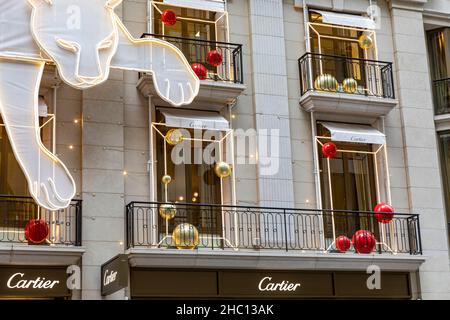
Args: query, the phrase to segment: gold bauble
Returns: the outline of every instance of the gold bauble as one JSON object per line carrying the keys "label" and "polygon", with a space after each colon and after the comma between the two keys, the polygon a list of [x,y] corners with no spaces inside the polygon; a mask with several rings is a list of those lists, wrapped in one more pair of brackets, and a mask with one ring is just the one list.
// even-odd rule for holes
{"label": "gold bauble", "polygon": [[348,79],[344,79],[343,84],[343,90],[347,93],[356,93],[358,88],[358,84],[356,80],[352,78],[346,78]]}
{"label": "gold bauble", "polygon": [[168,185],[172,180],[171,176],[169,175],[164,175],[161,180],[164,185]]}
{"label": "gold bauble", "polygon": [[215,171],[216,175],[220,178],[225,178],[230,176],[232,172],[231,166],[228,163],[224,162],[217,162],[215,166]]}
{"label": "gold bauble", "polygon": [[161,206],[160,204],[159,213],[160,215],[163,219],[168,220],[172,219],[176,216],[177,210],[176,211],[176,206],[172,204],[162,204]]}
{"label": "gold bauble", "polygon": [[170,129],[165,136],[165,139],[169,145],[176,145],[182,142],[183,140],[183,136],[181,131],[177,129]]}
{"label": "gold bauble", "polygon": [[197,247],[199,243],[199,233],[196,227],[191,224],[187,223],[182,223],[177,226],[174,230],[172,234],[173,242],[175,246],[179,249],[193,249]]}
{"label": "gold bauble", "polygon": [[374,44],[372,37],[371,37],[368,35],[364,34],[360,36],[358,40],[359,44],[362,49],[367,50],[373,48]]}
{"label": "gold bauble", "polygon": [[329,74],[322,74],[317,77],[314,83],[314,86],[316,90],[321,91],[329,91],[336,92],[338,89],[339,85],[335,77]]}

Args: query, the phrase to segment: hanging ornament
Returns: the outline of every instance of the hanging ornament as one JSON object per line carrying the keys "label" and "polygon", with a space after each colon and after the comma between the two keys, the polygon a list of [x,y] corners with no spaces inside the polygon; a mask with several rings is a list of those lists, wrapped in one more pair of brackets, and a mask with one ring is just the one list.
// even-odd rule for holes
{"label": "hanging ornament", "polygon": [[161,180],[164,185],[166,185],[170,184],[170,183],[172,180],[171,176],[169,175],[164,175]]}
{"label": "hanging ornament", "polygon": [[40,244],[44,242],[48,236],[49,234],[49,227],[47,223],[43,220],[36,219],[32,219],[26,224],[25,229],[25,238],[31,243],[36,244]]}
{"label": "hanging ornament", "polygon": [[183,140],[183,135],[181,131],[177,129],[171,129],[166,133],[165,138],[166,142],[170,145],[176,145],[182,142]]}
{"label": "hanging ornament", "polygon": [[358,86],[357,82],[355,79],[351,78],[346,78],[348,79],[344,79],[342,86],[343,86],[343,90],[347,93],[351,93],[352,94],[357,92]]}
{"label": "hanging ornament", "polygon": [[171,10],[166,10],[162,12],[161,18],[162,22],[167,26],[171,26],[175,25],[177,21],[177,17],[175,12]]}
{"label": "hanging ornament", "polygon": [[222,64],[223,60],[222,54],[219,51],[215,50],[211,50],[213,51],[209,51],[207,55],[207,63],[214,67],[217,67]]}
{"label": "hanging ornament", "polygon": [[376,212],[374,216],[378,221],[379,222],[383,224],[386,224],[392,221],[394,214],[394,209],[391,205],[384,203],[380,203],[375,206],[374,211],[375,212]]}
{"label": "hanging ornament", "polygon": [[317,77],[314,83],[314,86],[316,90],[321,91],[327,91],[336,92],[338,89],[339,85],[335,77],[329,74],[322,74]]}
{"label": "hanging ornament", "polygon": [[207,76],[207,70],[205,66],[203,64],[199,63],[193,63],[191,66],[194,72],[198,77],[201,80],[205,80]]}
{"label": "hanging ornament", "polygon": [[357,253],[364,254],[369,254],[374,250],[376,243],[375,237],[374,236],[370,231],[364,230],[359,230],[353,235],[352,239],[352,243]]}
{"label": "hanging ornament", "polygon": [[224,162],[217,162],[215,166],[215,172],[218,177],[224,179],[222,178],[226,178],[230,176],[232,172],[231,166],[228,163]]}
{"label": "hanging ornament", "polygon": [[328,142],[322,145],[322,152],[325,157],[330,159],[335,157],[337,153],[337,149],[336,145],[332,142]]}
{"label": "hanging ornament", "polygon": [[374,44],[372,37],[366,34],[364,34],[360,36],[358,40],[359,44],[362,49],[367,50],[373,48]]}
{"label": "hanging ornament", "polygon": [[172,235],[173,241],[175,246],[179,249],[193,249],[197,247],[199,243],[199,233],[196,227],[191,224],[187,223],[182,223],[175,228]]}
{"label": "hanging ornament", "polygon": [[175,205],[171,204],[162,204],[161,206],[160,204],[159,212],[160,216],[165,220],[169,220],[173,219],[176,215],[177,212],[176,207]]}
{"label": "hanging ornament", "polygon": [[335,246],[340,252],[344,253],[349,250],[349,249],[351,245],[350,239],[344,235],[341,235],[337,237],[335,241]]}

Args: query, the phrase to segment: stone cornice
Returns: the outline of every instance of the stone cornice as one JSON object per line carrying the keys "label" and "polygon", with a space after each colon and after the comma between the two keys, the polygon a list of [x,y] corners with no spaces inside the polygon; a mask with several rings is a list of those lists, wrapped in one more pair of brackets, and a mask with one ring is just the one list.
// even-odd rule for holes
{"label": "stone cornice", "polygon": [[392,9],[392,8],[396,8],[405,9],[413,11],[423,11],[424,9],[424,5],[429,1],[427,0],[388,0],[389,7]]}

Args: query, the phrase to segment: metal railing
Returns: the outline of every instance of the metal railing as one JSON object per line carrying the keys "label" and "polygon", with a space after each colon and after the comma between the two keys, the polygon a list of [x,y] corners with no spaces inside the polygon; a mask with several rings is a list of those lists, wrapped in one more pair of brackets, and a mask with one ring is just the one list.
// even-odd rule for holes
{"label": "metal railing", "polygon": [[[305,53],[299,60],[301,96],[310,91],[316,91],[344,93],[395,99],[392,63],[380,61],[345,57],[312,53]],[[337,81],[337,85],[326,81],[319,81],[320,75],[331,75]],[[353,79],[357,82],[352,81],[344,86],[344,79]]]}
{"label": "metal railing", "polygon": [[[237,83],[240,84],[244,84],[243,75],[243,58],[242,45],[238,44],[189,38],[178,37],[154,34],[144,33],[141,38],[152,37],[164,40],[174,45],[180,49],[186,57],[190,64],[196,63],[200,63],[204,65],[207,71],[206,79],[210,80]],[[222,57],[222,63],[216,67],[212,66],[207,63],[207,54],[213,50],[218,51]]]}
{"label": "metal railing", "polygon": [[389,252],[416,255],[422,253],[420,234],[419,216],[415,214],[395,214],[393,220],[387,224],[381,224],[375,218],[373,212],[337,211],[305,209],[296,209],[194,204],[175,204],[176,213],[173,219],[165,220],[158,214],[162,203],[132,202],[126,206],[126,221],[127,247],[177,248],[172,235],[174,228],[183,223],[188,223],[197,229],[199,236],[199,242],[196,248],[247,250],[320,251],[335,252],[332,224],[334,218],[335,235],[345,235],[351,239],[353,234],[359,230],[367,230],[372,232],[377,240],[376,252],[380,253]]}
{"label": "metal railing", "polygon": [[81,246],[81,221],[82,211],[81,200],[73,200],[68,208],[55,211],[49,211],[38,206],[31,197],[25,197],[4,195],[0,195],[0,243],[26,243],[28,242],[25,236],[25,227],[29,220],[38,218],[46,221],[49,227],[49,235],[43,244],[54,245]]}
{"label": "metal railing", "polygon": [[435,109],[435,114],[438,115],[450,113],[450,77],[445,79],[436,80],[432,82],[433,90],[433,94]]}

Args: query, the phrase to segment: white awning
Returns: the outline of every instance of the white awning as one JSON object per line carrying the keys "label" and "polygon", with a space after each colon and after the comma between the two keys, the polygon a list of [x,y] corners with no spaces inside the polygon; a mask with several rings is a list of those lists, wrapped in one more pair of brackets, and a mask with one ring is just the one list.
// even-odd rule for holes
{"label": "white awning", "polygon": [[222,116],[218,113],[214,112],[193,110],[168,108],[159,108],[160,112],[164,115],[165,119],[165,123],[168,127],[185,128],[201,129],[212,130],[229,130],[229,122]]}
{"label": "white awning", "polygon": [[326,11],[316,10],[310,10],[319,13],[322,17],[324,23],[334,24],[336,25],[347,26],[366,29],[375,29],[376,25],[374,21],[370,18],[356,15],[339,13]]}
{"label": "white awning", "polygon": [[225,1],[223,0],[164,0],[164,3],[177,6],[186,7],[203,10],[207,10],[220,12],[224,12],[225,10]]}
{"label": "white awning", "polygon": [[371,126],[365,125],[350,124],[326,122],[320,122],[324,127],[330,131],[332,141],[338,141],[360,143],[377,144],[384,145],[386,142],[386,138],[384,134]]}
{"label": "white awning", "polygon": [[47,117],[48,115],[48,106],[43,97],[41,96],[39,96],[38,100],[39,116],[42,117]]}

